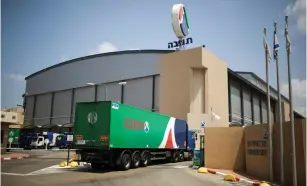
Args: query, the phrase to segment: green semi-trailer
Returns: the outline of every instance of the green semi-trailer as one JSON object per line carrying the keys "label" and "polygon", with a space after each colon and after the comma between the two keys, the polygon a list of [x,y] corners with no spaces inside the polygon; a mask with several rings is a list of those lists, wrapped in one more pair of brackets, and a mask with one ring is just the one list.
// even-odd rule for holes
{"label": "green semi-trailer", "polygon": [[93,169],[99,168],[103,165],[124,170],[131,168],[137,168],[140,166],[146,166],[153,160],[170,160],[175,162],[193,159],[193,152],[195,144],[192,134],[188,129],[187,123],[183,120],[178,119],[115,102],[107,101],[99,102],[84,102],[76,104],[74,131],[74,146],[77,150],[77,154],[81,157],[79,161],[91,163]]}

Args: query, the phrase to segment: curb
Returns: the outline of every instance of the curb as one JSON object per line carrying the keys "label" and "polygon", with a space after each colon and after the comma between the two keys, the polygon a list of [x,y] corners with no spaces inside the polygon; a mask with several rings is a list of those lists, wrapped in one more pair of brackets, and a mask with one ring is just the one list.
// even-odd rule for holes
{"label": "curb", "polygon": [[[257,181],[253,181],[245,179],[243,179],[239,177],[235,176],[235,180],[237,180],[234,182],[243,182],[253,186],[260,186],[261,184],[261,182]],[[208,174],[209,173],[225,177],[226,175],[230,175],[228,174],[216,171],[211,169],[206,169],[208,170]]]}
{"label": "curb", "polygon": [[1,163],[2,161],[13,160],[20,159],[31,158],[31,156],[22,156],[20,157],[13,157],[1,158]]}

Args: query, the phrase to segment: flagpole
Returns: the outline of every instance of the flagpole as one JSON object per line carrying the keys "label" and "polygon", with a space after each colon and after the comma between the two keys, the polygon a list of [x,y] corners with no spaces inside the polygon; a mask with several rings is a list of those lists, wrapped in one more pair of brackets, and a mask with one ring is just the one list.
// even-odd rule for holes
{"label": "flagpole", "polygon": [[294,118],[293,106],[292,103],[293,103],[292,90],[291,73],[290,56],[291,52],[290,47],[290,42],[288,32],[288,16],[285,16],[285,24],[286,22],[285,28],[286,46],[287,56],[288,74],[289,91],[290,109],[290,114],[291,132],[292,152],[292,156],[293,180],[293,186],[297,186],[297,179],[296,162],[296,156],[295,137]]}
{"label": "flagpole", "polygon": [[282,185],[284,185],[284,160],[283,162],[284,156],[284,151],[283,132],[283,125],[282,114],[281,97],[280,90],[279,71],[278,56],[278,52],[279,46],[277,38],[277,24],[278,23],[274,22],[274,57],[276,62],[277,80],[277,87],[278,97],[279,117],[280,135],[280,180]]}
{"label": "flagpole", "polygon": [[269,49],[268,44],[266,38],[266,28],[264,28],[264,42],[265,51],[266,67],[266,71],[267,95],[267,103],[268,107],[267,112],[268,123],[269,131],[269,153],[270,159],[269,163],[270,171],[270,180],[273,181],[273,152],[272,137],[273,131],[270,114],[271,107],[270,106],[270,92],[269,75]]}

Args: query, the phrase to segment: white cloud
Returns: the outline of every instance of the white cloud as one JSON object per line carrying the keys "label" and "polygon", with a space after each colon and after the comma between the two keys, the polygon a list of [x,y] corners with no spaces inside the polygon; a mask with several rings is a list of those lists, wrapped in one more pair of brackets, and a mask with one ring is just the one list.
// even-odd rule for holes
{"label": "white cloud", "polygon": [[[294,110],[305,116],[306,114],[306,79],[304,80],[297,79],[293,79],[291,80],[292,84],[292,90],[293,104]],[[289,88],[288,83],[281,85],[281,92],[284,96],[289,97]]]}
{"label": "white cloud", "polygon": [[295,0],[295,2],[288,5],[285,10],[286,15],[293,15],[297,17],[297,26],[300,31],[304,34],[306,34],[306,0]]}
{"label": "white cloud", "polygon": [[7,77],[12,80],[17,81],[21,82],[19,81],[25,81],[25,77],[27,77],[21,74],[8,74]]}
{"label": "white cloud", "polygon": [[102,42],[104,43],[99,44],[93,52],[90,53],[93,54],[97,54],[102,53],[113,52],[118,50],[116,46],[115,47],[112,43],[106,42]]}

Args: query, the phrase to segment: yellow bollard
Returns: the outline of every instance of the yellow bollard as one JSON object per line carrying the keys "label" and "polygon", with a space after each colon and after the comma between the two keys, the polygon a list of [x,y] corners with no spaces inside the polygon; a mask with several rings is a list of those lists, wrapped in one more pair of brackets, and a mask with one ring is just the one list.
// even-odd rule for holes
{"label": "yellow bollard", "polygon": [[262,183],[258,186],[270,186],[270,185],[266,183]]}
{"label": "yellow bollard", "polygon": [[227,181],[236,181],[236,177],[234,175],[228,174],[224,176],[224,180]]}
{"label": "yellow bollard", "polygon": [[68,165],[71,167],[78,167],[78,163],[73,161],[74,162],[72,162]]}
{"label": "yellow bollard", "polygon": [[67,162],[65,161],[61,162],[59,165],[60,167],[64,167],[67,166]]}
{"label": "yellow bollard", "polygon": [[201,167],[198,169],[198,173],[208,173],[208,172],[207,168],[203,167]]}

